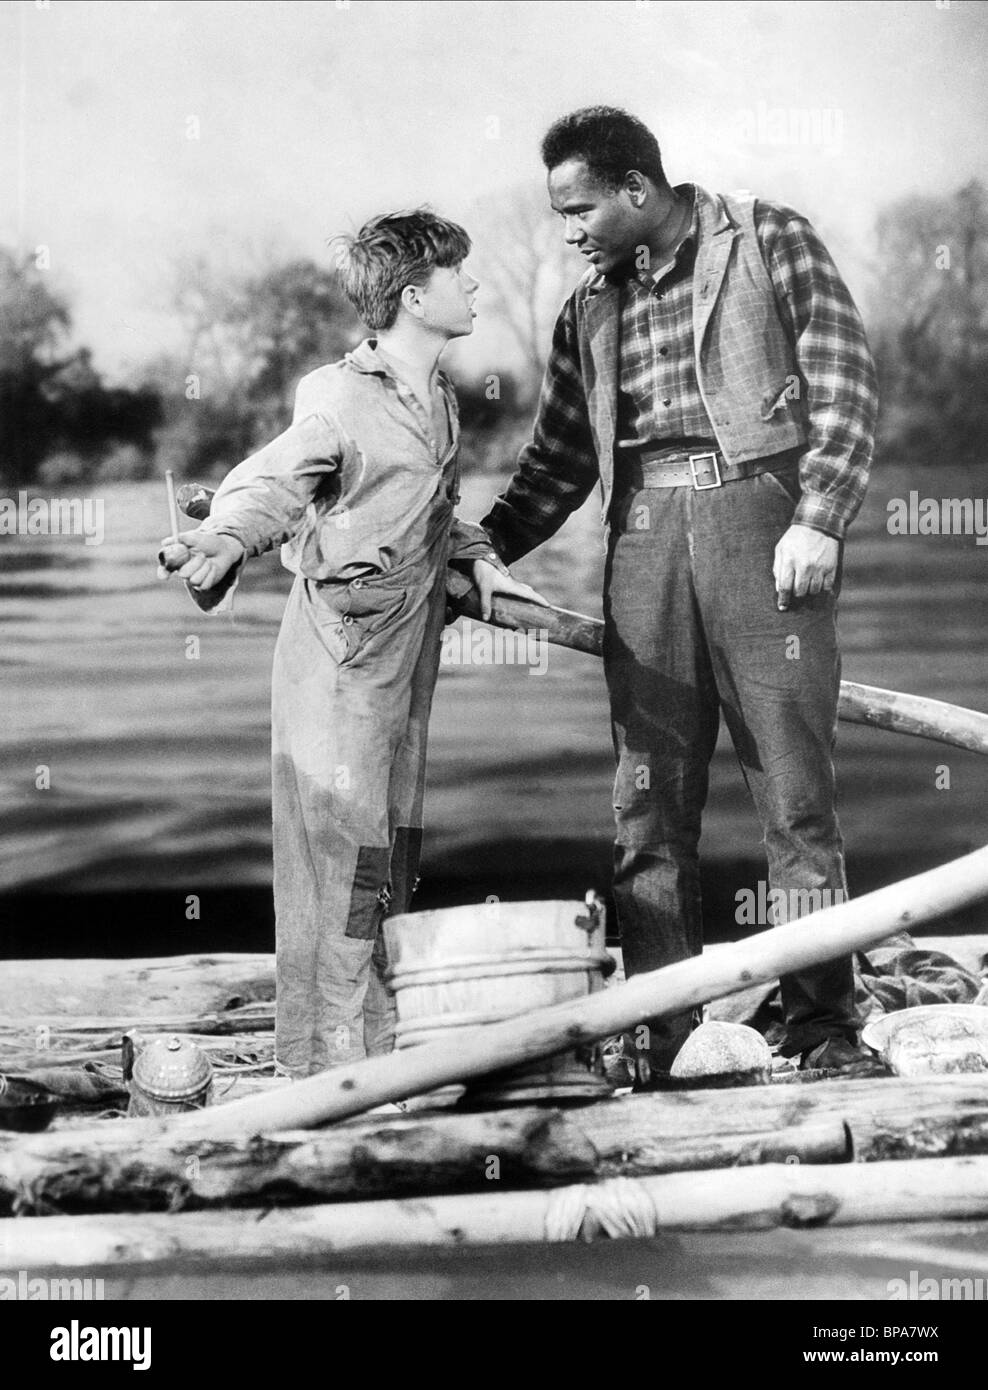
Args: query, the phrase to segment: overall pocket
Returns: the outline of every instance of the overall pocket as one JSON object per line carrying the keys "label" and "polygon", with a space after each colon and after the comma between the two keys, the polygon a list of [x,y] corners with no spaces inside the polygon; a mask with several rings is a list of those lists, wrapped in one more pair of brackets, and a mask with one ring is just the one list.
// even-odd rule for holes
{"label": "overall pocket", "polygon": [[399,617],[407,602],[407,589],[399,583],[390,581],[386,575],[356,578],[348,583],[313,584],[313,599],[316,622],[326,637],[328,649],[340,665],[351,663],[369,640],[382,632]]}

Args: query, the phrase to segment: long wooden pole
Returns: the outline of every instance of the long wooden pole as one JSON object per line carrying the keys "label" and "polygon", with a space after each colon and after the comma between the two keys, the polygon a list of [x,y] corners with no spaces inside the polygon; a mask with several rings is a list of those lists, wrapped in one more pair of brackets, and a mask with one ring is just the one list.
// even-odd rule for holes
{"label": "long wooden pole", "polygon": [[952,1158],[916,1163],[803,1167],[783,1164],[736,1170],[728,1183],[721,1172],[677,1174],[529,1191],[490,1190],[484,1193],[322,1205],[272,1210],[260,1221],[256,1212],[226,1211],[161,1214],[10,1218],[0,1221],[0,1269],[87,1269],[167,1263],[228,1262],[320,1258],[356,1251],[588,1240],[602,1234],[613,1238],[650,1236],[660,1231],[744,1231],[893,1222],[943,1221],[988,1217],[988,1158]]}
{"label": "long wooden pole", "polygon": [[495,1178],[504,1187],[563,1185],[574,1181],[786,1162],[816,1165],[988,1154],[988,1075],[820,1082],[810,1087],[770,1086],[717,1091],[650,1093],[568,1109],[514,1107],[496,1112],[423,1111],[402,1116],[376,1114],[340,1126],[267,1134],[260,1139],[177,1136],[158,1121],[110,1121],[30,1135],[0,1137],[0,1214],[195,1209],[227,1205],[267,1207],[277,1192],[279,1204],[487,1189]]}
{"label": "long wooden pole", "polygon": [[879,728],[948,745],[983,754],[988,754],[988,714],[929,698],[846,681],[841,681],[838,716],[842,721]]}
{"label": "long wooden pole", "polygon": [[67,1016],[117,1017],[123,1027],[140,1026],[145,1018],[160,1020],[163,1027],[179,1027],[179,1021],[211,1013],[222,1014],[273,1001],[275,996],[275,965],[273,953],[211,953],[135,959],[58,959],[5,961],[0,976],[0,1019],[12,1030],[23,1020],[39,1030],[38,1050],[48,1047],[42,1030]]}
{"label": "long wooden pole", "polygon": [[877,944],[895,931],[945,915],[988,896],[988,847],[852,901],[815,912],[811,918],[790,922],[713,952],[634,978],[581,999],[460,1034],[454,1041],[435,1042],[369,1059],[302,1080],[283,1090],[186,1115],[175,1119],[176,1132],[212,1134],[307,1127],[358,1114],[378,1104],[422,1094],[440,1086],[554,1054],[635,1027],[642,1019],[664,1016]]}
{"label": "long wooden pole", "polygon": [[[988,754],[988,714],[927,698],[842,680],[838,716],[843,721],[866,725]],[[545,641],[597,656],[603,655],[603,621],[553,606],[544,606],[502,595],[494,595],[490,624],[517,631],[542,632]],[[467,576],[452,567],[447,571],[447,595],[453,612],[482,621],[478,593]],[[179,498],[184,512],[200,521],[209,515],[213,492],[199,484],[186,484],[180,489]]]}
{"label": "long wooden pole", "polygon": [[[988,754],[988,714],[932,699],[842,680],[838,711],[839,719]],[[491,624],[517,631],[541,631],[546,641],[599,657],[603,654],[603,621],[551,606],[547,607],[497,594],[493,597]],[[447,589],[453,611],[480,621],[481,613],[477,593],[466,576],[451,569],[448,574]]]}

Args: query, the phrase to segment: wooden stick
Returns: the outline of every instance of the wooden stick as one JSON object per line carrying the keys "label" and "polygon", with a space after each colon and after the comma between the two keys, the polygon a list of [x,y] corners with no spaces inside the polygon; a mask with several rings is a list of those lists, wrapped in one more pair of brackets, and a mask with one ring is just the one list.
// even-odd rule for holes
{"label": "wooden stick", "polygon": [[661,1017],[877,944],[895,931],[941,916],[988,896],[988,847],[865,896],[813,913],[811,926],[805,919],[784,924],[717,951],[641,975],[581,999],[457,1035],[455,1039],[431,1043],[341,1067],[298,1082],[280,1092],[182,1116],[173,1122],[184,1131],[205,1134],[307,1127],[356,1114],[384,1102],[422,1094],[440,1086],[554,1054],[626,1030],[648,1017]]}
{"label": "wooden stick", "polygon": [[0,1024],[0,1071],[33,1072],[40,1068],[75,1068],[98,1060],[118,1064],[124,1033],[136,1029],[144,1034],[179,1033],[193,1036],[203,1049],[214,1056],[248,1051],[260,1058],[273,1059],[274,1005],[269,1003],[257,1003],[226,1011],[185,1018],[136,1014],[111,1017],[24,1018],[11,1025]]}
{"label": "wooden stick", "polygon": [[[838,717],[843,721],[875,727],[983,753],[988,753],[988,714],[928,698],[841,681]],[[602,657],[604,624],[601,620],[568,610],[494,594],[490,624],[512,630],[541,632],[547,642]],[[447,570],[447,595],[453,612],[483,621],[477,592],[469,578],[456,568]],[[200,521],[209,515],[213,491],[200,485],[185,484],[183,488],[183,503],[187,513]]]}
{"label": "wooden stick", "polygon": [[786,1151],[780,1141],[839,1125],[847,1132],[846,1156],[849,1161],[868,1162],[988,1154],[988,1076],[976,1073],[965,1077],[893,1078],[823,1081],[804,1087],[770,1085],[709,1092],[654,1093],[588,1106],[568,1117],[599,1155],[598,1176],[647,1174],[687,1168],[688,1162],[666,1164],[680,1145],[684,1159],[710,1139],[755,1141],[776,1134],[780,1137],[779,1155],[788,1153],[805,1162],[798,1145]]}
{"label": "wooden stick", "polygon": [[925,697],[891,691],[852,682],[841,681],[838,716],[842,721],[865,725],[945,744],[988,755],[988,714]]}
{"label": "wooden stick", "polygon": [[347,1197],[483,1189],[491,1184],[492,1160],[497,1160],[497,1180],[511,1187],[528,1182],[557,1184],[595,1176],[597,1158],[591,1146],[560,1112],[529,1107],[508,1112],[371,1116],[360,1123],[319,1131],[291,1131],[258,1139],[208,1140],[173,1135],[154,1123],[106,1121],[83,1130],[73,1129],[0,1141],[0,1210],[20,1213],[115,1210],[167,1210],[236,1205],[262,1206]]}
{"label": "wooden stick", "polygon": [[478,1113],[447,1111],[378,1115],[323,1130],[274,1132],[258,1140],[174,1135],[159,1120],[115,1122],[30,1135],[0,1137],[0,1211],[31,1213],[269,1204],[275,1192],[281,1202],[487,1189],[494,1157],[501,1186],[557,1185],[575,1180],[745,1166],[789,1160],[816,1164],[988,1154],[988,1077],[973,1075],[915,1080],[898,1079],[822,1082],[808,1088],[766,1087],[709,1092],[645,1094],[565,1110],[525,1107]]}
{"label": "wooden stick", "polygon": [[[53,1032],[51,1049],[45,1052],[4,1046],[0,1047],[0,1071],[22,1074],[32,1073],[40,1067],[48,1069],[72,1069],[95,1063],[116,1066],[120,1064],[122,1035],[118,1033],[97,1041],[85,1040],[81,1045],[73,1046],[71,1041]],[[249,1056],[253,1064],[274,1064],[274,1038],[271,1032],[232,1034],[191,1034],[198,1046],[219,1066],[224,1058]],[[174,1029],[166,1025],[159,1032],[188,1031]]]}
{"label": "wooden stick", "polygon": [[[837,1163],[849,1159],[849,1139],[844,1121],[832,1116],[780,1129],[723,1134],[671,1134],[661,1128],[642,1133],[645,1114],[661,1125],[669,1116],[650,1109],[611,1101],[614,1116],[600,1151],[586,1135],[582,1115],[528,1107],[495,1112],[371,1116],[358,1124],[264,1136],[263,1140],[207,1139],[149,1132],[148,1127],[106,1121],[92,1128],[60,1130],[0,1143],[0,1213],[90,1212],[281,1204],[337,1198],[483,1190],[489,1185],[494,1161],[498,1183],[506,1187],[558,1185],[576,1179],[746,1166],[765,1162]],[[622,1150],[615,1136],[624,1134],[628,1148]]]}
{"label": "wooden stick", "polygon": [[[502,594],[494,594],[492,603],[491,625],[517,631],[537,631],[547,642],[601,657],[603,645],[603,621],[554,606],[544,606],[526,600],[514,599]],[[483,622],[477,591],[468,576],[453,568],[447,570],[447,596],[454,613]]]}
{"label": "wooden stick", "polygon": [[[43,1065],[43,1029],[98,1033],[122,1031],[136,1027],[149,1031],[226,1032],[231,1027],[240,1031],[266,1031],[273,1027],[275,972],[275,955],[246,953],[208,956],[179,956],[149,959],[5,960],[0,978],[0,1044],[17,1038],[24,1049],[32,1047],[39,1052],[38,1065]],[[988,936],[917,936],[916,947],[948,954],[973,973],[980,973],[982,958],[988,959]]]}
{"label": "wooden stick", "polygon": [[[130,1092],[120,1076],[111,1077],[81,1068],[40,1068],[35,1070],[16,1074],[6,1069],[7,1080],[26,1080],[42,1086],[61,1101],[63,1109],[109,1109],[121,1106],[126,1107]],[[3,1142],[7,1136],[0,1132],[0,1169],[3,1162]]]}
{"label": "wooden stick", "polygon": [[[982,753],[988,753],[988,714],[928,698],[846,681],[841,681],[838,719],[943,743]],[[494,595],[490,623],[513,630],[537,630],[545,634],[545,641],[600,657],[603,651],[603,621],[555,607],[547,607],[501,595]],[[482,618],[476,590],[465,575],[452,569],[448,573],[447,590],[453,610],[478,621]]]}
{"label": "wooden stick", "polygon": [[181,527],[175,489],[174,475],[172,470],[165,470],[165,481],[170,524],[171,530],[170,535],[172,540],[177,543]]}
{"label": "wooden stick", "polygon": [[199,1262],[316,1259],[355,1251],[589,1240],[602,1233],[613,1238],[648,1237],[660,1231],[714,1231],[732,1233],[786,1227],[956,1220],[988,1217],[988,1158],[954,1158],[917,1163],[803,1167],[785,1164],[737,1170],[726,1181],[723,1172],[686,1173],[531,1191],[488,1190],[484,1193],[287,1208],[264,1213],[233,1211],[199,1213],[10,1218],[0,1221],[0,1269],[69,1269],[151,1265],[180,1261],[185,1268]]}
{"label": "wooden stick", "polygon": [[273,953],[235,954],[212,953],[124,960],[90,959],[5,960],[0,976],[0,1016],[8,1026],[26,1020],[29,1027],[44,1027],[69,1016],[127,1018],[130,1026],[140,1026],[143,1018],[154,1017],[166,1028],[169,1020],[224,1013],[255,1003],[275,1000],[275,963]]}
{"label": "wooden stick", "polygon": [[272,1031],[274,1027],[274,1003],[265,1001],[235,1007],[224,1011],[201,1014],[143,1013],[133,1012],[116,1015],[67,1015],[26,1016],[15,1023],[0,1023],[0,1046],[16,1044],[22,1046],[32,1038],[57,1034],[70,1040],[93,1039],[94,1046],[101,1038],[112,1038],[135,1027],[148,1031],[171,1031],[217,1035],[235,1033]]}

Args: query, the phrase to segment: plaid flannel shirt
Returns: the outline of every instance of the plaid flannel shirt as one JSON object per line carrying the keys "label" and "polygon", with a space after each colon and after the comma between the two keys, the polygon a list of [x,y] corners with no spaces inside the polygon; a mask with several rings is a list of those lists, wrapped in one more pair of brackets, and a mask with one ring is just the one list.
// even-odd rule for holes
{"label": "plaid flannel shirt", "polygon": [[[805,401],[808,437],[800,462],[801,499],[792,520],[841,539],[859,509],[867,487],[877,412],[877,388],[874,367],[858,311],[829,253],[807,219],[788,207],[758,200],[754,219],[762,255],[773,285],[780,319],[793,345]],[[531,443],[520,452],[515,476],[482,523],[509,564],[555,533],[569,514],[584,502],[600,476],[581,376],[575,295],[570,296],[557,319]],[[677,296],[684,314],[692,311],[688,296]]]}
{"label": "plaid flannel shirt", "polygon": [[621,288],[620,348],[618,415],[621,442],[657,448],[681,444],[699,448],[716,447],[716,434],[700,392],[695,365],[693,315],[693,274],[699,229],[698,209],[694,198],[691,222],[676,251],[674,261],[657,278],[649,270],[629,271]]}

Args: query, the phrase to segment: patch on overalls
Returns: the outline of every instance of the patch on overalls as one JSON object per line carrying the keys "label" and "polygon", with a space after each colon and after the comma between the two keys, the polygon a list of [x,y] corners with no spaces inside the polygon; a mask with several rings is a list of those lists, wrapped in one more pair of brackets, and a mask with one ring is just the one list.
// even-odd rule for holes
{"label": "patch on overalls", "polygon": [[398,827],[395,832],[395,839],[391,862],[392,910],[399,914],[408,911],[417,885],[423,835],[422,827]]}
{"label": "patch on overalls", "polygon": [[391,897],[389,878],[391,853],[389,847],[360,846],[354,873],[345,935],[350,938],[375,940],[382,920],[388,911]]}

